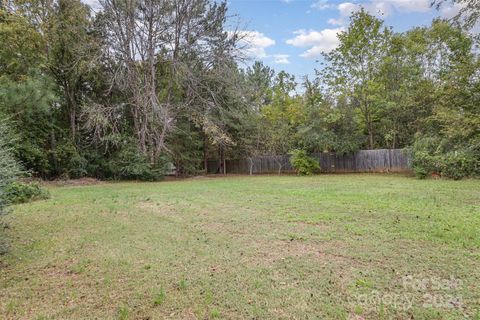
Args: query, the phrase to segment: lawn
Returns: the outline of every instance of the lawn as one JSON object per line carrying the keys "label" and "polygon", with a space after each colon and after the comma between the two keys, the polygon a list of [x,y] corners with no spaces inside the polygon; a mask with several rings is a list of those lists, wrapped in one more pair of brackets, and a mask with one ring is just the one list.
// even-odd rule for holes
{"label": "lawn", "polygon": [[0,318],[14,319],[262,319],[439,319],[480,318],[480,181],[417,180],[401,175],[323,175],[311,177],[277,176],[202,178],[153,183],[105,183],[83,186],[50,186],[51,199],[17,206],[4,218],[10,226],[4,230],[10,238],[10,252],[0,257]]}

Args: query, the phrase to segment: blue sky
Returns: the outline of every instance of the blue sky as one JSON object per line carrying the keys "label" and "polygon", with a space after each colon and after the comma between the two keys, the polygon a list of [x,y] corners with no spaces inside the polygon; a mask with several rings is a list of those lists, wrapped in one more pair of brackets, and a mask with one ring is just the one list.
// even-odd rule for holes
{"label": "blue sky", "polygon": [[386,24],[399,32],[407,30],[415,26],[425,26],[430,24],[433,18],[439,16],[450,17],[459,11],[457,7],[447,4],[439,11],[430,7],[431,0],[289,0],[228,0],[229,13],[239,15],[236,19],[240,20],[239,27],[249,40],[247,54],[253,60],[260,60],[279,71],[283,69],[295,75],[299,82],[304,75],[313,76],[315,67],[319,67],[318,61],[321,57],[321,52],[333,49],[337,43],[336,33],[348,24],[348,18],[352,11],[362,6],[368,11],[384,19]]}

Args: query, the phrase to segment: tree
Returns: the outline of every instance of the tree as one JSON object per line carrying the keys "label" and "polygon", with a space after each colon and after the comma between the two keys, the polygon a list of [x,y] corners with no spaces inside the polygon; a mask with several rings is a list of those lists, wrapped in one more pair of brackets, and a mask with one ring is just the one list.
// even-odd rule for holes
{"label": "tree", "polygon": [[346,94],[352,104],[358,111],[368,136],[368,147],[372,150],[375,146],[375,125],[378,120],[378,110],[383,107],[382,94],[384,90],[383,84],[378,81],[379,67],[387,54],[387,49],[390,43],[392,32],[387,28],[383,26],[383,22],[362,9],[353,13],[350,19],[350,24],[347,30],[338,34],[340,45],[325,56],[328,66],[320,72],[319,76],[324,78],[330,87],[339,92]]}
{"label": "tree", "polygon": [[452,25],[445,21],[438,20],[433,23],[431,27],[423,30],[426,48],[422,61],[424,61],[425,74],[434,84],[435,99],[432,104],[431,112],[424,116],[422,128],[418,130],[413,145],[413,164],[416,171],[421,177],[433,173],[439,174],[456,179],[479,174],[480,162],[480,122],[478,114],[480,113],[478,96],[480,91],[478,73],[480,69],[479,58],[473,52],[473,40],[460,28]]}
{"label": "tree", "polygon": [[[363,10],[353,13],[347,30],[339,34],[340,45],[325,56],[327,66],[317,71],[315,80],[304,80],[304,90],[298,93],[295,78],[284,71],[276,73],[269,67],[258,61],[245,69],[240,68],[242,32],[226,31],[227,3],[210,0],[189,1],[185,0],[103,0],[103,10],[91,16],[89,7],[78,0],[9,0],[0,11],[0,95],[0,117],[8,119],[8,125],[17,142],[12,152],[28,169],[45,178],[93,176],[101,178],[157,179],[168,161],[175,164],[179,174],[195,174],[203,166],[206,171],[208,157],[219,157],[219,172],[225,172],[224,159],[249,157],[251,174],[255,156],[271,155],[277,162],[280,173],[284,164],[284,155],[293,149],[315,152],[349,153],[361,148],[402,148],[414,145],[444,162],[444,171],[459,164],[476,164],[470,159],[478,158],[478,52],[473,50],[476,39],[455,24],[437,19],[428,27],[414,28],[404,33],[394,33],[378,19]],[[468,4],[468,0],[455,2]]]}
{"label": "tree", "polygon": [[261,111],[262,107],[270,103],[272,98],[272,92],[271,88],[273,84],[273,80],[275,75],[275,71],[269,67],[264,65],[261,61],[255,61],[253,65],[247,68],[245,74],[245,79],[248,85],[249,90],[248,95],[249,103],[255,111]]}
{"label": "tree", "polygon": [[302,149],[312,152],[326,152],[349,153],[358,150],[362,141],[362,137],[358,131],[358,124],[355,119],[355,115],[354,110],[351,105],[347,103],[344,96],[338,96],[336,101],[323,94],[318,80],[313,82],[306,79],[304,83],[305,91],[303,101],[306,117],[305,121],[299,125],[298,134],[300,138],[299,142]]}
{"label": "tree", "polygon": [[283,158],[294,146],[297,140],[296,134],[298,127],[305,119],[305,115],[301,96],[297,95],[295,91],[296,87],[295,77],[283,71],[276,75],[272,89],[272,102],[262,108],[262,120],[260,125],[264,128],[265,144],[265,150],[267,154],[273,156],[278,165],[278,172],[280,173],[284,165]]}
{"label": "tree", "polygon": [[89,72],[93,67],[100,54],[98,44],[102,41],[95,37],[92,28],[92,21],[89,7],[78,0],[57,0],[59,1],[53,2],[48,22],[46,37],[48,44],[48,68],[56,82],[58,86],[62,91],[62,95],[70,128],[70,134],[73,144],[76,145],[78,140],[77,131],[79,130],[78,119],[80,112],[80,107],[85,103],[84,98],[89,88],[88,84],[85,80]]}
{"label": "tree", "polygon": [[275,75],[275,71],[271,68],[259,61],[255,61],[252,66],[248,67],[243,74],[243,80],[245,88],[246,111],[243,118],[243,130],[239,133],[240,140],[239,144],[242,148],[242,152],[249,162],[249,170],[250,176],[253,172],[255,163],[253,158],[267,154],[267,141],[269,141],[267,135],[268,130],[265,126],[265,120],[263,114],[264,108],[272,102],[273,94],[273,86]]}
{"label": "tree", "polygon": [[52,126],[52,105],[57,101],[52,80],[44,73],[46,60],[43,49],[45,43],[42,36],[26,19],[19,15],[4,11],[0,11],[0,42],[6,45],[0,48],[0,116],[8,119],[10,129],[16,136],[17,142],[13,151],[16,156],[27,168],[31,169],[45,177],[51,172],[50,155],[48,148]]}
{"label": "tree", "polygon": [[0,47],[0,76],[15,81],[20,80],[29,75],[31,71],[32,66],[42,66],[45,62],[45,57],[41,50],[44,43],[41,34],[30,25],[27,20],[20,16],[0,8],[0,42],[3,44]]}
{"label": "tree", "polygon": [[[196,106],[198,101],[202,101],[202,106],[210,105],[218,108],[215,91],[203,85],[203,76],[213,70],[227,65],[236,46],[237,38],[235,34],[229,36],[223,28],[226,17],[226,3],[213,3],[207,0],[195,1],[178,0],[168,2],[156,0],[136,1],[101,0],[104,11],[102,18],[108,39],[105,55],[112,55],[118,62],[113,65],[113,81],[127,93],[135,131],[141,152],[148,154],[153,162],[164,151],[169,151],[166,143],[167,135],[173,130],[177,119],[185,109]],[[158,74],[163,68],[166,78],[158,80]],[[205,113],[198,110],[197,115]]]}

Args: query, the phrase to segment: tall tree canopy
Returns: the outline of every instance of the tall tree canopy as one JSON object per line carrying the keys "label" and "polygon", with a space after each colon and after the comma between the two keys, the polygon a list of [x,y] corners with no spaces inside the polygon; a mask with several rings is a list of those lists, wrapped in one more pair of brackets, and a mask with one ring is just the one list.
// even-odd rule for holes
{"label": "tall tree canopy", "polygon": [[413,148],[416,163],[427,172],[449,172],[450,168],[459,167],[467,176],[479,171],[479,66],[478,41],[469,28],[479,20],[477,1],[459,0],[463,24],[437,19],[429,26],[396,33],[380,19],[361,9],[351,14],[349,26],[338,34],[339,46],[326,54],[313,79],[298,79],[283,71],[276,71],[261,62],[245,62],[242,49],[246,32],[237,32],[229,19],[227,3],[210,0],[100,0],[101,8],[93,15],[89,6],[78,0],[9,0],[0,10],[0,113],[0,118],[7,123],[16,141],[11,152],[27,169],[44,178],[93,176],[101,178],[137,179],[158,179],[172,163],[178,174],[193,174],[207,170],[209,158],[219,159],[218,172],[224,172],[223,162],[228,158],[251,158],[262,155],[281,156],[294,149],[316,152],[350,153],[362,148]]}

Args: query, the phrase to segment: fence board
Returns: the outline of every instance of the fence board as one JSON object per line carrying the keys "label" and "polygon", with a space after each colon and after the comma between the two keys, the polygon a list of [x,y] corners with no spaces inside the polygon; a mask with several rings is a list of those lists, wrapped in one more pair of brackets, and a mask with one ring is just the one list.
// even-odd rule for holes
{"label": "fence board", "polygon": [[[330,173],[378,172],[405,172],[411,170],[410,162],[410,158],[407,152],[402,149],[379,149],[375,150],[360,150],[352,154],[318,153],[310,155],[318,160],[321,168],[321,172]],[[238,159],[226,160],[226,172],[232,174],[249,174],[251,169],[252,174],[291,173],[295,171],[291,165],[289,159],[290,155],[281,155],[279,156],[261,156],[244,159]],[[220,173],[219,164],[218,160],[209,160],[207,164],[208,173]]]}

